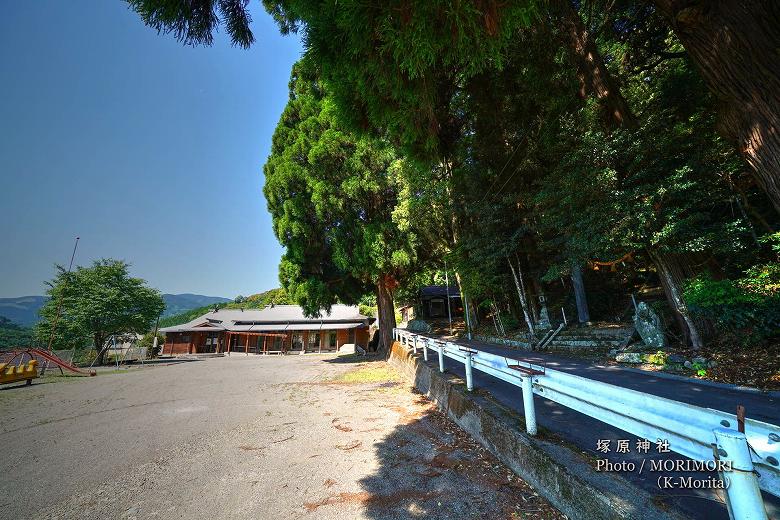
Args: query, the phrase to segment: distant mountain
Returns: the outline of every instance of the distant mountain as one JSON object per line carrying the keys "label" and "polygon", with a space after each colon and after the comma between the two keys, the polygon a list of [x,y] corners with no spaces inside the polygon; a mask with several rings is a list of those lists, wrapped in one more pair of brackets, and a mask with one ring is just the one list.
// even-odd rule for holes
{"label": "distant mountain", "polygon": [[[44,305],[48,298],[44,296],[26,296],[14,298],[0,298],[0,316],[4,317],[16,324],[26,327],[30,327],[39,321],[38,310]],[[230,298],[216,297],[184,293],[186,294],[162,294],[166,307],[163,317],[181,313],[188,310],[213,304],[231,302]]]}
{"label": "distant mountain", "polygon": [[24,296],[15,298],[0,298],[0,316],[4,317],[16,324],[26,327],[32,326],[39,320],[38,311],[49,298],[44,296]]}
{"label": "distant mountain", "polygon": [[[269,305],[275,305],[294,304],[294,302],[288,298],[284,289],[276,288],[246,297],[240,296],[233,301],[228,301],[222,308],[234,308],[261,309]],[[166,313],[160,323],[160,327],[168,327],[178,325],[189,322],[202,315],[213,310],[214,303],[211,303],[200,307],[195,307],[176,314],[170,314]]]}
{"label": "distant mountain", "polygon": [[232,302],[234,300],[227,298],[200,295],[184,293],[186,294],[163,294],[163,298],[165,302],[166,306],[163,317],[171,316],[192,309],[218,303]]}

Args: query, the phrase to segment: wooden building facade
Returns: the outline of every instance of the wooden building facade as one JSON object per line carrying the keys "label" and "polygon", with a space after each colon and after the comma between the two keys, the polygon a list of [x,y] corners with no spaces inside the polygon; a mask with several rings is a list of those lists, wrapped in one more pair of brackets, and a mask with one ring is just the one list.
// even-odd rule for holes
{"label": "wooden building facade", "polygon": [[258,310],[225,309],[208,313],[188,323],[161,329],[166,338],[162,351],[162,355],[175,355],[205,353],[228,353],[235,352],[260,354],[281,353],[334,352],[347,343],[367,348],[369,340],[369,328],[373,319],[360,314],[356,306],[334,305],[330,314],[312,318],[306,317],[299,306],[281,305]]}

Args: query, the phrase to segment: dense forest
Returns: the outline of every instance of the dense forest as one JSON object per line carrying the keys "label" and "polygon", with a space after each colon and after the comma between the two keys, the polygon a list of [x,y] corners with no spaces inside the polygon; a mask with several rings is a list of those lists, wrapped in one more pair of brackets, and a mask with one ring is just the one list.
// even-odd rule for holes
{"label": "dense forest", "polygon": [[0,348],[27,346],[33,343],[33,329],[21,326],[16,324],[4,317],[0,315]]}
{"label": "dense forest", "polygon": [[[301,32],[307,50],[292,71],[289,102],[274,135],[272,152],[265,169],[265,192],[278,240],[286,247],[279,278],[292,299],[312,312],[338,301],[354,303],[372,293],[378,302],[383,348],[388,347],[394,297],[429,281],[447,265],[462,290],[475,323],[489,309],[502,311],[514,327],[532,334],[541,298],[582,322],[630,320],[633,297],[651,302],[678,345],[694,350],[721,349],[768,353],[776,365],[780,324],[780,64],[775,50],[780,44],[780,8],[768,1],[710,3],[622,0],[555,0],[522,2],[418,0],[331,3],[317,0],[264,0],[283,33]],[[173,0],[128,0],[146,23],[189,44],[209,44],[220,23],[238,46],[254,44],[246,2],[201,0],[201,9],[186,9]]]}

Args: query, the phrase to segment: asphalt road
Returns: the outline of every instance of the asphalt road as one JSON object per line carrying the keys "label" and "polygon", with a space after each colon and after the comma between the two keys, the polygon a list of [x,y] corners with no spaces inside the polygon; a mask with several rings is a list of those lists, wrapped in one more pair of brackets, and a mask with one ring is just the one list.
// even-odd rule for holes
{"label": "asphalt road", "polygon": [[[235,357],[220,358],[101,374],[92,378],[46,378],[31,386],[0,388],[0,519],[224,519],[280,519],[513,518],[562,519],[562,515],[419,395],[412,392],[384,361],[345,363],[327,356]],[[342,378],[358,374],[353,383]]]}
{"label": "asphalt road", "polygon": [[[780,424],[780,399],[761,394],[712,387],[691,382],[669,380],[649,374],[645,375],[612,366],[604,366],[573,358],[557,356],[549,353],[520,351],[478,341],[458,341],[458,343],[504,356],[546,366],[550,368],[655,395],[700,406],[735,413],[738,404],[745,405],[747,417],[774,424]],[[537,424],[572,443],[584,452],[599,458],[608,458],[611,462],[634,461],[638,469],[643,458],[648,461],[665,459],[684,459],[679,454],[652,454],[654,446],[649,455],[639,454],[634,450],[637,437],[541,397],[535,396]],[[679,489],[669,490],[657,488],[658,474],[645,471],[641,474],[636,472],[619,472],[623,477],[657,496],[660,501],[696,519],[728,520],[728,513],[722,500],[713,490]],[[519,388],[475,370],[473,374],[475,387],[489,391],[502,404],[522,413],[522,395]],[[764,493],[769,518],[780,519],[780,499]],[[446,358],[445,364],[448,371],[465,379],[464,365]],[[616,440],[629,439],[631,450],[629,454],[615,454]],[[601,439],[610,439],[613,452],[606,455],[597,451],[597,442]],[[713,476],[705,473],[668,473],[674,476],[692,476],[698,478]],[[438,366],[437,356],[429,356],[430,366]]]}

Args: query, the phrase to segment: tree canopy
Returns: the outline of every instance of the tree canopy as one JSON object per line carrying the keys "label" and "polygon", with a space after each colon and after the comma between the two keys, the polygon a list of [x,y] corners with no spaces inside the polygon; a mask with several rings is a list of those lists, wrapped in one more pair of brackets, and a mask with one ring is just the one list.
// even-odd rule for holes
{"label": "tree canopy", "polygon": [[[368,130],[379,129],[412,146],[417,153],[447,155],[448,136],[456,125],[446,109],[454,87],[483,70],[502,67],[510,56],[506,48],[528,27],[564,41],[571,64],[577,69],[581,92],[599,100],[605,119],[615,126],[634,126],[634,114],[626,102],[597,37],[606,33],[625,39],[639,34],[644,44],[633,49],[650,49],[664,41],[658,37],[672,31],[719,101],[718,110],[721,132],[734,142],[777,211],[780,206],[780,97],[769,93],[780,91],[780,64],[775,56],[780,39],[780,7],[763,0],[721,3],[708,9],[694,2],[621,0],[613,1],[530,0],[511,3],[485,0],[452,3],[446,0],[407,0],[396,2],[330,2],[326,0],[262,0],[267,11],[274,17],[283,33],[302,31],[308,53],[320,64],[343,116]],[[162,32],[171,33],[187,44],[211,44],[214,31],[222,24],[236,46],[248,47],[254,42],[247,0],[202,0],[184,3],[174,0],[127,0],[147,24]]]}
{"label": "tree canopy", "polygon": [[[632,311],[631,295],[646,294],[680,343],[697,348],[722,340],[724,324],[766,342],[779,335],[771,309],[777,294],[778,253],[771,247],[780,224],[780,144],[778,131],[780,63],[776,58],[780,13],[768,2],[717,3],[706,9],[699,3],[658,0],[556,0],[520,2],[417,0],[371,3],[312,0],[263,0],[283,33],[300,32],[307,51],[293,72],[290,100],[277,128],[266,172],[266,195],[278,239],[287,248],[279,273],[289,295],[312,312],[338,301],[358,302],[383,278],[408,299],[416,286],[433,281],[446,262],[470,302],[474,318],[502,312],[532,331],[546,302],[583,321],[627,319]],[[150,24],[190,44],[209,43],[202,27],[216,28],[232,2],[201,1],[197,12],[171,10],[179,3],[167,0],[134,0],[133,5]],[[227,30],[239,45],[250,46],[248,18],[238,31]],[[751,301],[750,313],[731,312],[739,301]],[[715,310],[737,316],[724,322]],[[713,303],[719,294],[731,303]]]}
{"label": "tree canopy", "polygon": [[49,299],[39,312],[42,319],[36,327],[36,335],[47,343],[54,328],[53,345],[57,348],[67,349],[83,347],[91,342],[98,354],[97,363],[103,364],[104,348],[111,337],[123,334],[142,334],[148,332],[164,309],[164,302],[158,290],[147,287],[144,280],[129,276],[129,265],[121,260],[103,259],[94,262],[91,267],[78,267],[70,273],[61,266],[57,266],[57,274],[53,280],[47,282]]}
{"label": "tree canopy", "polygon": [[[393,215],[402,188],[400,172],[405,167],[392,146],[386,142],[366,135],[359,136],[340,125],[334,114],[333,102],[315,70],[305,61],[294,66],[290,83],[290,99],[274,134],[271,154],[265,166],[266,185],[264,189],[276,236],[285,249],[280,265],[280,281],[292,299],[299,303],[309,315],[314,315],[338,302],[357,304],[366,292],[376,292],[378,300],[380,321],[394,317],[392,294],[399,282],[413,272],[418,261],[419,242],[412,228],[406,227]],[[394,324],[388,323],[383,332]]]}

